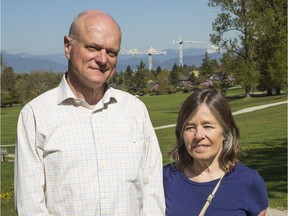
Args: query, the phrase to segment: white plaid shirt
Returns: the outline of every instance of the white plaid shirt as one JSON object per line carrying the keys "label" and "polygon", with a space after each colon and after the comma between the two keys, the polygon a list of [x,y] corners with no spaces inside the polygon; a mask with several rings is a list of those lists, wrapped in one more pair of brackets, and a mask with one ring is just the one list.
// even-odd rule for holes
{"label": "white plaid shirt", "polygon": [[135,216],[139,215],[158,216],[164,215],[165,207],[162,173],[162,157],[157,139],[154,131],[145,105],[137,98],[127,93],[109,87],[101,101],[92,109],[84,100],[76,99],[66,82],[64,75],[59,86],[41,95],[25,105],[19,116],[15,156],[15,204],[19,215],[71,215],[112,215]]}

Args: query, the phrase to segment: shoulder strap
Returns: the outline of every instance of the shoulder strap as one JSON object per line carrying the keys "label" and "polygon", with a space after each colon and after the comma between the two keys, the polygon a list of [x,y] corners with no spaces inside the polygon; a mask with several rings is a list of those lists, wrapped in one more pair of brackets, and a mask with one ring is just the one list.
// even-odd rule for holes
{"label": "shoulder strap", "polygon": [[212,201],[212,199],[213,199],[216,192],[219,187],[222,180],[224,176],[223,174],[219,180],[211,194],[210,193],[206,200],[206,202],[201,211],[199,215],[200,216],[204,216],[206,211],[208,207]]}

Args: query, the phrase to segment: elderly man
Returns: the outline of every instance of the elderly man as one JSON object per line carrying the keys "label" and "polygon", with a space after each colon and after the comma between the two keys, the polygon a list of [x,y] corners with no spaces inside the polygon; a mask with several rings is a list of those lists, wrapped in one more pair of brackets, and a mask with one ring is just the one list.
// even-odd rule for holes
{"label": "elderly man", "polygon": [[162,157],[157,139],[154,131],[145,105],[137,98],[127,93],[111,88],[107,83],[115,71],[121,40],[121,29],[111,16],[98,10],[89,10],[81,13],[75,18],[70,28],[69,35],[64,37],[64,45],[65,55],[68,60],[68,70],[64,75],[59,86],[39,96],[25,105],[20,114],[18,124],[15,166],[15,200],[18,215],[117,215],[130,216],[142,215],[157,216],[164,215],[165,207],[162,173]]}

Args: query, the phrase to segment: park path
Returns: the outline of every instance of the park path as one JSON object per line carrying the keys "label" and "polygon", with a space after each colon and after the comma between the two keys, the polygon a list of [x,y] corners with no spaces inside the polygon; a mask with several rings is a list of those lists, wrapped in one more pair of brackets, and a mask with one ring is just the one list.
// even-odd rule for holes
{"label": "park path", "polygon": [[288,211],[286,210],[287,211],[282,210],[284,211],[281,210],[268,208],[266,215],[267,216],[286,216],[288,215]]}
{"label": "park path", "polygon": [[[264,109],[270,107],[279,105],[283,104],[288,103],[288,101],[283,101],[281,102],[280,102],[268,104],[257,106],[247,108],[243,109],[237,111],[232,113],[234,115],[238,115],[243,113],[252,112],[257,110]],[[162,126],[156,127],[154,127],[154,130],[156,130],[168,128],[174,127],[177,125],[175,124],[171,124]]]}

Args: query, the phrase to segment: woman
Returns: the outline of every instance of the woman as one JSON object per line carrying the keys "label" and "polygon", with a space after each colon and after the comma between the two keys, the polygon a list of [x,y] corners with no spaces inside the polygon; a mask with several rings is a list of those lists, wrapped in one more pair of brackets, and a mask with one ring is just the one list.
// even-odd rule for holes
{"label": "woman", "polygon": [[233,216],[256,215],[265,216],[268,205],[268,200],[267,191],[263,180],[257,171],[251,169],[239,162],[240,144],[239,132],[226,99],[219,91],[211,89],[207,89],[191,94],[184,102],[180,110],[176,127],[176,133],[177,143],[175,149],[172,151],[171,156],[175,162],[169,164],[164,167],[164,186],[166,202],[166,216],[196,216],[200,215],[211,216]]}

